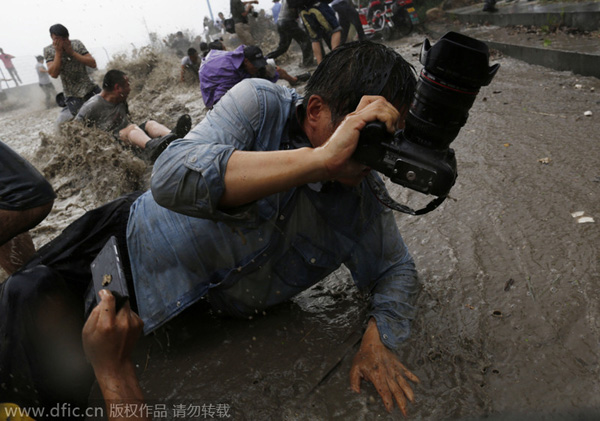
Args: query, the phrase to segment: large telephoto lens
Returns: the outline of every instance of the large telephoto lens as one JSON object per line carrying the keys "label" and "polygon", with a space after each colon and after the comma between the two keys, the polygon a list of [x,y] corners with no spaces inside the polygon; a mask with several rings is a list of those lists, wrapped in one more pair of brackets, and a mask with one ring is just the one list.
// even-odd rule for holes
{"label": "large telephoto lens", "polygon": [[468,119],[468,112],[475,100],[480,88],[490,83],[499,66],[488,67],[489,54],[488,47],[482,42],[455,32],[450,32],[445,35],[432,47],[427,38],[423,44],[420,60],[424,67],[420,74],[415,94],[406,119],[405,137],[411,141],[431,149],[446,149],[455,138]]}
{"label": "large telephoto lens", "polygon": [[489,84],[499,69],[499,63],[489,67],[489,51],[487,45],[480,41],[454,32],[448,32],[433,47],[426,38],[421,51],[420,60],[423,66],[405,122],[405,128],[396,132],[393,136],[387,132],[384,124],[378,121],[369,123],[362,129],[357,148],[353,156],[356,160],[389,177],[392,182],[422,193],[433,195],[438,198],[421,210],[414,211],[391,200],[381,201],[394,209],[415,215],[429,212],[442,203],[454,184],[457,176],[457,162],[454,151],[449,146],[467,121],[469,112],[481,87]]}

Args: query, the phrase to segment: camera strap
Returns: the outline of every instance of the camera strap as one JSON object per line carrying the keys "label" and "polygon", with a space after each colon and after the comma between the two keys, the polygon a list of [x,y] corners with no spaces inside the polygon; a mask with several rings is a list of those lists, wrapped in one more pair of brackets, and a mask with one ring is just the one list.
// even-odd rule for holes
{"label": "camera strap", "polygon": [[371,172],[366,178],[367,183],[372,192],[380,203],[389,208],[407,214],[416,216],[425,214],[430,212],[437,208],[442,203],[443,203],[447,196],[438,197],[431,201],[423,208],[416,211],[405,205],[400,204],[390,197],[383,181],[379,177],[375,177]]}

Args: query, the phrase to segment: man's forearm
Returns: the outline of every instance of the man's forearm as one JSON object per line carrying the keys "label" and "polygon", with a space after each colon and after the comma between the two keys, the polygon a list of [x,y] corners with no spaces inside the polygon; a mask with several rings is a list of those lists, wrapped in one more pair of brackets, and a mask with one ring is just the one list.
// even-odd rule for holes
{"label": "man's forearm", "polygon": [[296,150],[260,152],[235,151],[229,159],[225,176],[225,191],[219,203],[220,207],[225,208],[237,207],[285,190],[305,184],[320,181],[327,178],[327,172],[321,158],[321,150],[312,148],[304,148]]}
{"label": "man's forearm", "polygon": [[[124,419],[149,420],[150,418],[143,411],[144,398],[132,363],[128,363],[117,372],[110,373],[99,370],[95,370],[96,377],[107,407],[110,421],[114,421]],[[132,409],[129,417],[111,417],[111,405],[122,405],[125,404]]]}
{"label": "man's forearm", "polygon": [[382,342],[391,349],[396,349],[400,343],[407,339],[410,334],[410,325],[416,314],[416,308],[414,305],[418,290],[418,279],[414,270],[407,268],[406,273],[402,274],[398,274],[383,281],[378,284],[373,292],[371,317],[376,319]]}

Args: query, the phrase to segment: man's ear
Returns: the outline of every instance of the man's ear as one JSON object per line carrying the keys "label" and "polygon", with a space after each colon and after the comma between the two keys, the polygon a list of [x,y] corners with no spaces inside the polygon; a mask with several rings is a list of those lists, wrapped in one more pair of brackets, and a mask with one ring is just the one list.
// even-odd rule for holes
{"label": "man's ear", "polygon": [[321,96],[317,95],[312,95],[306,103],[304,120],[303,124],[303,128],[312,145],[315,147],[322,145],[329,137],[333,132],[331,122],[331,113],[329,107]]}
{"label": "man's ear", "polygon": [[305,109],[305,119],[307,123],[313,126],[322,118],[322,114],[326,107],[324,100],[318,95],[312,95],[308,100]]}

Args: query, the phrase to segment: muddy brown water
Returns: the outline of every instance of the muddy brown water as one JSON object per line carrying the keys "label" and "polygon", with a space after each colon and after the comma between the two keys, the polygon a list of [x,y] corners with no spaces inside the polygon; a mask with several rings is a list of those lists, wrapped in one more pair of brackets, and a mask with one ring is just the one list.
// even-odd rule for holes
{"label": "muddy brown water", "polygon": [[[600,341],[599,267],[600,225],[600,81],[530,65],[500,56],[501,69],[490,86],[482,88],[468,122],[452,145],[457,153],[459,176],[450,198],[437,210],[420,218],[397,214],[396,220],[417,264],[422,285],[412,337],[398,350],[399,359],[422,380],[414,387],[416,402],[408,407],[409,419],[571,419],[578,416],[588,419],[600,417],[599,351]],[[373,387],[363,382],[360,396],[349,390],[348,372],[364,327],[369,301],[354,288],[348,271],[342,268],[323,282],[290,302],[245,321],[216,318],[202,303],[188,311],[151,336],[141,339],[134,357],[145,396],[151,405],[165,405],[164,419],[178,419],[173,408],[227,408],[228,419],[245,420],[353,420],[402,419],[397,409],[388,415]],[[29,157],[39,148],[38,130],[49,130],[54,113],[16,109],[0,114],[2,140]],[[57,210],[37,231],[36,244],[51,237],[80,212],[98,205],[96,196],[84,189],[58,199]],[[199,118],[204,114],[195,94],[174,87],[169,105],[174,110],[189,109]],[[397,50],[417,66],[418,42],[424,38],[418,34],[392,43]],[[424,202],[422,196],[390,183],[390,192],[397,200],[411,204]],[[579,210],[596,221],[582,224],[571,215]],[[97,403],[98,390],[93,391],[92,402]],[[298,56],[291,55],[292,70]]]}

